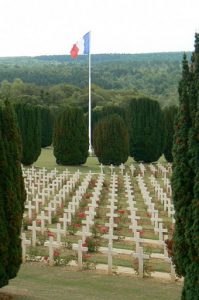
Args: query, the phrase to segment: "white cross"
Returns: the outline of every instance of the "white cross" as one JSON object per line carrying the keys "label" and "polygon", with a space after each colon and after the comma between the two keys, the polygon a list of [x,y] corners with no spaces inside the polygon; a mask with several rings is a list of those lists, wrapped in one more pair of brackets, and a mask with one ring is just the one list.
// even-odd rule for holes
{"label": "white cross", "polygon": [[112,257],[113,255],[117,255],[117,253],[113,251],[112,244],[113,243],[109,243],[108,246],[107,250],[104,250],[101,252],[109,254],[108,255],[108,274],[112,274]]}
{"label": "white cross", "polygon": [[114,235],[113,232],[113,228],[109,227],[109,233],[104,235],[103,234],[103,238],[108,239],[110,245],[111,244],[112,246],[113,240],[113,239],[117,240],[118,238],[118,236]]}
{"label": "white cross", "polygon": [[49,249],[49,265],[52,266],[53,266],[54,262],[54,252],[53,248],[59,248],[60,244],[54,241],[53,242],[53,238],[51,235],[49,238],[49,241],[46,241],[44,244],[45,247],[46,245]]}
{"label": "white cross", "polygon": [[36,221],[33,221],[32,224],[32,226],[28,226],[28,230],[32,230],[32,245],[35,246],[36,246],[36,233],[37,231],[41,231],[41,227],[37,227],[36,225]]}
{"label": "white cross", "polygon": [[73,250],[77,251],[78,253],[78,266],[79,270],[82,270],[82,254],[83,252],[87,252],[88,250],[88,248],[87,247],[83,247],[82,244],[82,240],[78,240],[78,245],[74,244],[72,246]]}
{"label": "white cross", "polygon": [[175,268],[172,262],[172,259],[170,257],[166,257],[165,260],[166,261],[170,263],[171,269],[171,274],[170,272],[171,276],[171,280],[174,281],[176,280],[176,277]]}
{"label": "white cross", "polygon": [[115,167],[111,164],[110,167],[111,171],[111,175],[113,175],[113,171]]}
{"label": "white cross", "polygon": [[100,173],[103,174],[103,171],[104,167],[101,163],[100,165]]}
{"label": "white cross", "polygon": [[26,234],[24,233],[23,232],[21,236],[22,240],[21,238],[22,252],[22,262],[25,263],[26,259],[26,246],[31,245],[31,241],[26,239]]}
{"label": "white cross", "polygon": [[125,167],[123,163],[119,166],[119,167],[121,171],[122,176],[123,174],[124,169],[125,171]]}
{"label": "white cross", "polygon": [[162,237],[164,237],[164,233],[167,233],[168,231],[168,230],[163,228],[163,224],[161,223],[159,223],[159,227],[155,229],[154,227],[155,232],[159,234],[159,240],[162,241],[165,239]]}
{"label": "white cross", "polygon": [[62,222],[63,222],[63,231],[64,229],[66,233],[67,229],[67,222],[71,220],[69,218],[68,220],[67,213],[64,213],[63,216],[63,218],[59,218],[59,221]]}
{"label": "white cross", "polygon": [[88,226],[82,226],[82,232],[80,234],[82,237],[82,242],[84,243],[87,237],[92,235],[89,231],[87,227]]}
{"label": "white cross", "polygon": [[51,202],[49,202],[48,205],[48,207],[45,207],[45,209],[48,213],[48,223],[51,224],[52,224],[52,212],[55,212],[55,208],[53,208]]}
{"label": "white cross", "polygon": [[48,218],[49,217],[45,216],[45,212],[43,211],[41,211],[41,215],[36,217],[38,218],[37,219],[41,220],[41,233],[43,234],[45,230],[45,220],[48,220]]}
{"label": "white cross", "polygon": [[28,204],[24,205],[26,206],[24,207],[28,209],[28,218],[31,219],[32,219],[32,209],[35,209],[35,206],[32,205],[31,201],[28,201]]}
{"label": "white cross", "polygon": [[139,247],[139,251],[137,253],[133,253],[133,256],[136,258],[138,258],[139,268],[138,273],[139,271],[139,277],[142,278],[143,278],[144,274],[144,259],[149,259],[149,255],[144,254],[143,252],[143,248],[141,247]]}
{"label": "white cross", "polygon": [[64,237],[66,233],[64,229],[61,229],[61,227],[60,223],[57,223],[57,228],[55,229],[56,228],[51,229],[53,228],[49,229],[52,230],[50,231],[56,234],[57,238],[57,242],[60,246],[61,244],[61,236],[63,233]]}

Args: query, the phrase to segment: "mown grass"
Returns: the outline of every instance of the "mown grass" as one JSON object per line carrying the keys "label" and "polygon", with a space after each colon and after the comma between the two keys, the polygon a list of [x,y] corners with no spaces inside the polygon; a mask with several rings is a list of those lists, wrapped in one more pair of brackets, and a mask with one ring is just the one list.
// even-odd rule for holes
{"label": "mown grass", "polygon": [[[90,171],[90,170],[94,173],[99,173],[100,171],[100,164],[97,158],[95,157],[88,157],[86,163],[80,166],[65,166],[57,165],[56,160],[53,154],[53,149],[51,148],[44,148],[46,149],[42,149],[41,154],[38,159],[34,164],[34,166],[42,168],[43,167],[44,167],[50,170],[51,169],[57,168],[57,170],[62,171],[66,169],[67,168],[70,172],[74,172],[78,170],[78,168],[81,172],[86,173]],[[104,168],[104,172],[106,173],[110,173],[110,169],[108,166]],[[129,158],[126,164],[131,164],[133,160],[131,159],[133,158]]]}
{"label": "mown grass", "polygon": [[2,288],[0,293],[6,293],[13,294],[13,300],[45,300],[49,299],[64,300],[127,300],[169,300],[179,300],[182,287],[181,283],[173,283],[152,279],[150,278],[141,280],[135,277],[129,276],[110,276],[103,274],[98,274],[94,271],[72,272],[66,268],[58,267],[50,267],[41,265],[37,263],[27,264],[23,264],[16,279],[11,280],[9,286]]}

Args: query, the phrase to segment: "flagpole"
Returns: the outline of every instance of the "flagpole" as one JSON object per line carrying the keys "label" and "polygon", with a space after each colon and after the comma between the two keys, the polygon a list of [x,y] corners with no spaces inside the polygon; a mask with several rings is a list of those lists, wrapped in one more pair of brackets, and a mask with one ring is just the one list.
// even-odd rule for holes
{"label": "flagpole", "polygon": [[89,153],[91,157],[92,153],[92,149],[91,132],[91,111],[92,113],[91,104],[91,59],[90,46],[91,36],[91,32],[89,32],[89,105],[88,109],[89,115]]}

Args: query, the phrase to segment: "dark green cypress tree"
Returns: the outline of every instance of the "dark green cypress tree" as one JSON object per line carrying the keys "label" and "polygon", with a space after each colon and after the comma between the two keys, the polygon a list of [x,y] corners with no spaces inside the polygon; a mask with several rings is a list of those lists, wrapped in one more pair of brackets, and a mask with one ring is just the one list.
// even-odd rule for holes
{"label": "dark green cypress tree", "polygon": [[41,110],[39,106],[33,106],[27,103],[19,103],[15,105],[15,110],[17,117],[17,119],[20,130],[22,141],[22,158],[21,162],[25,165],[30,165],[35,162],[38,158],[41,152]]}
{"label": "dark green cypress tree", "polygon": [[170,107],[166,107],[163,112],[164,113],[165,125],[165,140],[164,155],[167,161],[169,162],[173,162],[173,157],[172,152],[173,144],[174,128],[175,116],[176,118],[178,108],[175,106],[168,106]]}
{"label": "dark green cypress tree", "polygon": [[60,112],[55,120],[53,139],[54,153],[56,160],[58,164],[69,165],[80,165],[85,163],[87,159],[88,155],[88,132],[84,115],[82,110],[78,108],[72,107],[67,107],[61,112]]}
{"label": "dark green cypress tree", "polygon": [[95,153],[98,158],[99,162],[107,165],[111,164],[118,165],[127,161],[129,154],[129,140],[128,131],[126,126],[122,118],[115,114],[108,116],[100,121],[99,121],[94,130],[93,146]]}
{"label": "dark green cypress tree", "polygon": [[44,148],[51,145],[52,144],[52,140],[53,124],[53,116],[51,110],[47,107],[41,107],[41,147]]}
{"label": "dark green cypress tree", "polygon": [[140,98],[138,99],[133,99],[129,101],[126,107],[126,115],[129,132],[130,138],[130,154],[136,161],[140,161],[149,162],[157,161],[163,152],[165,139],[165,127],[163,114],[161,110],[158,102],[149,98]]}
{"label": "dark green cypress tree", "polygon": [[179,110],[177,116],[175,127],[174,143],[173,152],[173,173],[172,180],[173,200],[176,212],[175,217],[176,221],[174,235],[173,239],[174,243],[174,253],[173,260],[175,264],[177,273],[180,275],[185,276],[186,265],[190,263],[187,248],[188,250],[188,244],[186,238],[186,229],[185,231],[187,220],[187,210],[190,204],[190,200],[192,197],[192,173],[191,169],[189,165],[189,160],[187,151],[188,145],[188,134],[190,126],[189,101],[189,94],[190,76],[188,63],[185,54],[183,60],[183,65],[182,78],[179,84]]}
{"label": "dark green cypress tree", "polygon": [[17,275],[21,262],[21,243],[20,234],[21,230],[25,199],[26,197],[21,168],[20,137],[17,127],[14,113],[9,103],[5,103],[5,107],[1,107],[0,112],[0,135],[1,139],[0,146],[0,175],[1,179],[0,184],[0,194],[1,202],[0,206],[1,220],[1,237],[5,237],[0,242],[0,287],[8,283],[9,279],[13,278]]}
{"label": "dark green cypress tree", "polygon": [[173,193],[173,198],[175,209],[175,217],[176,221],[173,242],[173,260],[176,266],[177,273],[185,277],[182,295],[182,300],[195,300],[199,299],[199,34],[195,35],[195,51],[192,56],[192,64],[189,69],[185,54],[183,60],[183,66],[182,79],[179,85],[179,94],[180,106],[176,124],[175,137],[173,152],[174,157],[172,183]]}

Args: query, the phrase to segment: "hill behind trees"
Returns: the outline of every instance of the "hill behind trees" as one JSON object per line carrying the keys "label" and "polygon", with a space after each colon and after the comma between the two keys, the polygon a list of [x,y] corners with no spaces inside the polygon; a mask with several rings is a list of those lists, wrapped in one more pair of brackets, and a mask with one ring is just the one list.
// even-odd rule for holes
{"label": "hill behind trees", "polygon": [[[180,77],[181,71],[182,52],[169,52],[167,53],[131,54],[96,54],[92,55],[92,82],[104,89],[115,90],[131,90],[133,94],[147,95],[157,99],[163,107],[172,104],[176,104],[178,99],[177,88]],[[67,55],[52,55],[50,56],[24,57],[0,58],[0,82],[7,80],[11,82],[18,78],[27,83],[35,84],[39,86],[53,86],[59,84],[67,84],[76,86],[78,88],[86,88],[88,85],[88,56],[80,56],[75,60]],[[188,57],[191,55],[188,52]]]}

